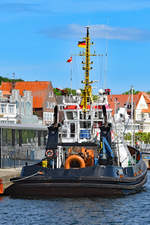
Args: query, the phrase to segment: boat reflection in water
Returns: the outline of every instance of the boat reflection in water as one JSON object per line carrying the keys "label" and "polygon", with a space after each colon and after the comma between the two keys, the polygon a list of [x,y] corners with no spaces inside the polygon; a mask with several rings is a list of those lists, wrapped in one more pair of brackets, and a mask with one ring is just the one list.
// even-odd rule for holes
{"label": "boat reflection in water", "polygon": [[[10,180],[14,183],[6,191],[6,193],[14,196],[31,196],[54,197],[76,197],[99,196],[113,196],[134,193],[141,190],[147,179],[147,169],[139,151],[133,147],[126,145],[122,137],[117,134],[114,128],[114,124],[112,121],[111,110],[108,106],[107,96],[109,93],[109,89],[104,91],[100,90],[96,101],[93,100],[92,93],[92,83],[89,79],[90,63],[91,65],[90,57],[95,55],[90,53],[90,44],[89,27],[87,27],[87,34],[84,43],[84,52],[79,54],[84,57],[85,61],[82,62],[85,73],[84,88],[82,91],[77,90],[77,96],[68,96],[64,95],[62,104],[55,107],[54,112],[54,124],[48,127],[48,139],[45,154],[45,158],[38,163],[30,166],[23,166],[21,176]],[[64,117],[60,124],[60,115]],[[112,132],[114,132],[114,138],[112,138]]]}

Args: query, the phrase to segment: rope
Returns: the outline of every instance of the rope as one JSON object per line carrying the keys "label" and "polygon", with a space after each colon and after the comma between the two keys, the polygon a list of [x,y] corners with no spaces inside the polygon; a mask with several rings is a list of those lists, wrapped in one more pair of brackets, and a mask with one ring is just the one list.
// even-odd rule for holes
{"label": "rope", "polygon": [[40,173],[39,172],[39,171],[29,176],[22,178],[21,178],[15,181],[17,182],[23,180],[25,180],[34,176]]}

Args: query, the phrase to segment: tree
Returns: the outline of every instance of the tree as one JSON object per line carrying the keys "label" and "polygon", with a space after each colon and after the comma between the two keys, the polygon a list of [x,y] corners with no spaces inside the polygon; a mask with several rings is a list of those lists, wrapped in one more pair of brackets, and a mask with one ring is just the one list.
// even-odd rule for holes
{"label": "tree", "polygon": [[5,82],[12,82],[15,81],[13,82],[21,81],[25,81],[21,79],[8,79],[10,78],[0,76],[0,85],[2,81]]}
{"label": "tree", "polygon": [[70,95],[71,94],[75,96],[76,94],[76,90],[75,89],[67,88],[61,89],[57,88],[53,88],[54,94],[57,95],[65,95],[63,94]]}
{"label": "tree", "polygon": [[125,134],[124,138],[126,141],[130,141],[131,139],[131,133],[126,133],[128,134]]}
{"label": "tree", "polygon": [[[127,95],[131,94],[131,88],[130,90],[123,93],[121,94],[123,95]],[[133,88],[133,94],[137,94],[141,91],[135,91]]]}

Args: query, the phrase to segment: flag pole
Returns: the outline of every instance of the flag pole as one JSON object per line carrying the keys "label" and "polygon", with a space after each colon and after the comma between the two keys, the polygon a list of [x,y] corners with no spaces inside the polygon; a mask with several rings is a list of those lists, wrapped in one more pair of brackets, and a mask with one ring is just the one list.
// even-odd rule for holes
{"label": "flag pole", "polygon": [[[70,81],[71,85],[70,83],[71,87],[71,95],[72,93],[72,65],[70,65]],[[67,60],[67,64],[68,63],[72,64],[72,56]]]}
{"label": "flag pole", "polygon": [[71,96],[72,94],[72,63],[69,64],[71,64],[70,75],[71,88]]}

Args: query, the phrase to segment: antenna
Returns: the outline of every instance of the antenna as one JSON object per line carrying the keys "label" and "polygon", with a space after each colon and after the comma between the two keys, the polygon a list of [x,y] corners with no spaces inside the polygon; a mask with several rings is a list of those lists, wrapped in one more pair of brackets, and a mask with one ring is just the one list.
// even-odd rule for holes
{"label": "antenna", "polygon": [[72,93],[72,63],[71,63],[70,76],[71,89],[71,95]]}
{"label": "antenna", "polygon": [[12,78],[14,81],[15,77],[15,72],[13,72],[12,74]]}
{"label": "antenna", "polygon": [[12,75],[12,89],[11,87],[12,90],[15,89],[15,72],[13,72]]}
{"label": "antenna", "polygon": [[[105,35],[106,41],[105,55],[104,68],[104,88],[107,88],[106,84],[107,82],[107,72],[108,58],[108,36],[106,31],[106,37]],[[108,24],[108,17],[107,20],[106,24]]]}

